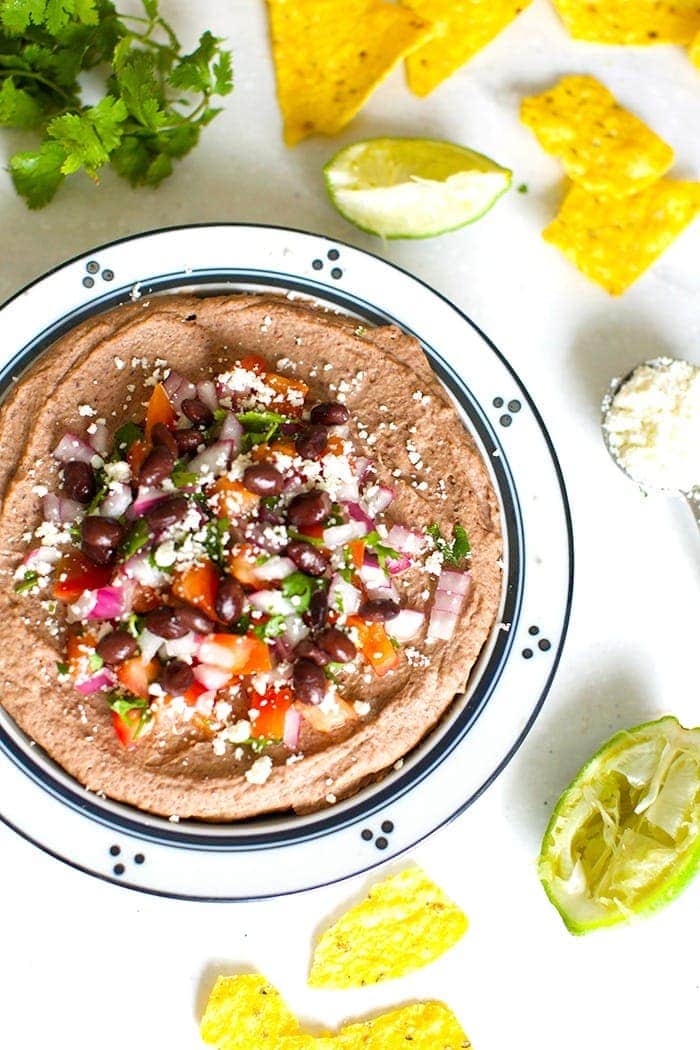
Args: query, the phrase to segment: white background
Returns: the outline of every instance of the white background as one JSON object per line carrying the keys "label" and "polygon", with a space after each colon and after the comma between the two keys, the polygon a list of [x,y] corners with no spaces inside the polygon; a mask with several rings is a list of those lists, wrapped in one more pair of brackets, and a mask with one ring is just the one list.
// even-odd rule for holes
{"label": "white background", "polygon": [[[644,497],[609,463],[598,433],[598,405],[607,381],[640,361],[665,352],[700,362],[700,224],[685,234],[654,269],[619,301],[590,284],[538,235],[563,196],[561,171],[517,120],[519,97],[572,72],[593,72],[677,149],[676,176],[700,178],[700,77],[680,48],[610,49],[571,42],[546,2],[537,0],[499,39],[425,101],[411,97],[398,70],[342,136],[286,150],[282,145],[262,3],[257,0],[163,0],[163,7],[188,45],[203,27],[228,36],[235,53],[236,90],[197,150],[157,192],[132,190],[107,172],[99,189],[75,177],[48,209],[31,215],[0,175],[0,299],[64,259],[106,240],[160,225],[211,220],[242,220],[284,224],[326,233],[386,256],[425,279],[467,311],[506,354],[536,399],[553,434],[570,488],[577,541],[576,599],[570,637],[554,688],[534,729],[504,775],[468,813],[413,854],[468,912],[472,926],[460,945],[428,969],[403,980],[359,992],[320,993],[304,987],[312,935],[321,923],[363,893],[365,879],[298,897],[250,905],[189,904],[152,898],[93,880],[53,861],[0,826],[0,1043],[15,1050],[57,1045],[78,1050],[157,1046],[197,1050],[197,1021],[216,973],[255,969],[266,973],[304,1020],[317,1030],[417,998],[441,997],[457,1011],[477,1050],[536,1047],[540,1050],[653,1050],[697,1047],[700,1004],[700,882],[653,919],[578,940],[568,935],[540,889],[534,869],[539,843],[552,805],[577,768],[612,731],[670,712],[689,725],[700,723],[698,656],[699,540],[689,513],[679,502]],[[443,136],[483,151],[514,170],[514,184],[527,183],[528,194],[512,193],[480,224],[435,241],[384,245],[346,225],[325,200],[320,167],[344,142],[379,134]],[[3,132],[2,149],[19,148],[27,139]]]}

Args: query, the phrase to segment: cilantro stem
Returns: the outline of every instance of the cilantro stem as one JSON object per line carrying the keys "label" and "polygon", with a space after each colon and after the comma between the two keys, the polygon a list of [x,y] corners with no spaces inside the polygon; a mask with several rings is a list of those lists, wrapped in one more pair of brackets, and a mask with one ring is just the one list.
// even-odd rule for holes
{"label": "cilantro stem", "polygon": [[0,78],[6,77],[22,78],[31,79],[45,86],[60,96],[72,105],[75,101],[75,97],[70,95],[55,83],[42,75],[35,72],[18,67],[10,67],[5,70],[0,71]]}

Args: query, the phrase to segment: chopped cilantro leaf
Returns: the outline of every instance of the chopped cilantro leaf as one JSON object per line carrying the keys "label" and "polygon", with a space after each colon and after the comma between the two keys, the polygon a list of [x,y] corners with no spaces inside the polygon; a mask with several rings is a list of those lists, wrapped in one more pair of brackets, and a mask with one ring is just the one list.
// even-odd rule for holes
{"label": "chopped cilantro leaf", "polygon": [[344,666],[341,662],[330,661],[323,669],[324,673],[327,678],[335,683],[339,682],[338,674],[343,670]]}
{"label": "chopped cilantro leaf", "polygon": [[104,661],[102,657],[96,652],[91,652],[88,661],[91,670],[95,672],[99,671],[104,665]]}
{"label": "chopped cilantro leaf", "polygon": [[292,539],[306,542],[314,546],[320,547],[323,546],[323,539],[308,536],[290,527],[287,528],[288,534]]}
{"label": "chopped cilantro leaf", "polygon": [[286,618],[281,615],[273,615],[267,622],[256,624],[252,629],[252,633],[261,640],[265,640],[278,637],[283,634],[286,628]]}
{"label": "chopped cilantro leaf", "polygon": [[195,484],[198,479],[198,475],[191,471],[187,470],[187,463],[182,460],[178,460],[175,465],[171,474],[171,479],[176,487],[180,488],[189,486]]}
{"label": "chopped cilantro leaf", "polygon": [[109,490],[109,484],[104,469],[100,468],[95,471],[96,492],[86,509],[86,515],[93,514],[99,507]]}
{"label": "chopped cilantro leaf", "polygon": [[143,628],[144,622],[144,616],[133,612],[129,616],[127,623],[126,628],[134,637],[138,638]]}
{"label": "chopped cilantro leaf", "polygon": [[375,554],[382,569],[386,569],[386,563],[387,559],[396,560],[400,558],[400,554],[394,549],[382,543],[381,539],[376,531],[371,531],[364,539],[365,545],[371,549]]}
{"label": "chopped cilantro leaf", "polygon": [[140,550],[148,541],[150,537],[150,533],[145,518],[139,518],[135,523],[127,534],[120,548],[120,552],[124,560],[129,558]]}
{"label": "chopped cilantro leaf", "polygon": [[517,187],[517,192],[521,194],[524,194],[528,192],[528,188],[527,184],[523,183],[522,183]]}
{"label": "chopped cilantro leaf", "polygon": [[39,579],[38,571],[33,570],[29,570],[24,573],[22,580],[18,580],[14,586],[15,593],[21,594],[29,592],[37,583]]}
{"label": "chopped cilantro leaf", "polygon": [[279,745],[282,742],[281,739],[261,736],[259,737],[252,737],[245,741],[244,742],[244,746],[248,746],[256,754],[262,754],[266,748]]}
{"label": "chopped cilantro leaf", "polygon": [[117,429],[114,436],[113,451],[115,458],[120,459],[124,459],[135,442],[143,440],[144,436],[143,430],[133,422],[129,421]]}
{"label": "chopped cilantro leaf", "polygon": [[60,661],[56,661],[57,672],[60,676],[64,676],[69,674],[69,665],[65,662]]}
{"label": "chopped cilantro leaf", "polygon": [[296,614],[302,614],[308,610],[312,595],[319,585],[317,580],[299,571],[296,571],[282,581],[282,593],[286,598],[299,600],[292,601]]}
{"label": "chopped cilantro leaf", "polygon": [[240,635],[246,635],[251,628],[252,619],[248,614],[243,614],[232,626],[233,633]]}
{"label": "chopped cilantro leaf", "polygon": [[260,432],[265,432],[271,425],[280,426],[288,417],[272,411],[256,411],[252,410],[243,413],[239,413],[236,417],[247,431]]}
{"label": "chopped cilantro leaf", "polygon": [[221,568],[225,568],[226,558],[226,545],[229,535],[230,524],[229,519],[225,518],[212,519],[207,522],[205,528],[205,533],[204,546],[210,558]]}
{"label": "chopped cilantro leaf", "polygon": [[442,555],[444,563],[453,567],[458,566],[461,562],[470,557],[471,549],[468,536],[465,529],[458,524],[453,527],[453,541],[451,545],[442,535],[439,526],[435,523],[428,526],[426,530],[433,540],[436,548]]}

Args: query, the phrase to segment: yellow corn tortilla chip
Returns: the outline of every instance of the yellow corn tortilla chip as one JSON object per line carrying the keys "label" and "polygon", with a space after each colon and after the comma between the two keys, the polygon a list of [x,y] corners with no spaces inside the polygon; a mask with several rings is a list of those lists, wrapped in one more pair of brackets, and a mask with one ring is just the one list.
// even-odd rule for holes
{"label": "yellow corn tortilla chip", "polygon": [[277,1050],[281,1037],[299,1032],[298,1021],[288,1008],[277,991],[263,976],[256,974],[245,974],[229,977],[219,977],[209,997],[201,1023],[200,1033],[204,1042],[215,1045],[220,1050]]}
{"label": "yellow corn tortilla chip", "polygon": [[544,239],[559,248],[586,276],[599,283],[612,295],[620,295],[654,262],[679,234],[700,212],[700,183],[661,180],[638,194],[624,198],[602,198],[588,193],[579,186],[572,186],[555,220],[543,231]]}
{"label": "yellow corn tortilla chip", "polygon": [[600,43],[624,45],[650,45],[664,43],[689,44],[700,29],[700,3],[696,0],[554,0],[555,5],[571,36],[577,39]]}
{"label": "yellow corn tortilla chip", "polygon": [[384,0],[267,0],[278,97],[284,120],[284,140],[290,146],[315,133],[334,135],[354,117],[377,86],[410,51],[424,42],[433,31],[429,24],[406,9]]}
{"label": "yellow corn tortilla chip", "polygon": [[531,0],[402,0],[402,2],[418,15],[434,24],[434,32],[430,40],[407,58],[407,76],[410,89],[418,96],[426,96],[492,40],[530,4]]}
{"label": "yellow corn tortilla chip", "polygon": [[700,67],[700,30],[695,37],[690,47],[689,52],[691,60],[699,69]]}
{"label": "yellow corn tortilla chip", "polygon": [[412,1004],[367,1021],[345,1026],[336,1038],[336,1050],[417,1050],[470,1050],[471,1044],[455,1015],[439,1001]]}
{"label": "yellow corn tortilla chip", "polygon": [[656,181],[670,168],[674,158],[673,150],[638,118],[620,105],[610,91],[593,77],[573,75],[562,78],[557,85],[539,95],[523,99],[521,107],[521,121],[532,129],[544,149],[561,160],[569,177],[590,192],[605,196],[622,196],[637,192]]}
{"label": "yellow corn tortilla chip", "polygon": [[312,987],[339,988],[363,986],[402,976],[431,962],[455,944],[465,933],[468,923],[465,915],[421,869],[413,866],[373,886],[366,899],[351,909],[321,936],[315,950],[309,981]]}

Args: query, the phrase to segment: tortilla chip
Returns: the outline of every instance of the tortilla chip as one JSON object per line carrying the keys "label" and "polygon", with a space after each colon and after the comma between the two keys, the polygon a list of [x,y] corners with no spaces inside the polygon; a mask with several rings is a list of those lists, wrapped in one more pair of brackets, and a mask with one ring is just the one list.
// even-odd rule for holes
{"label": "tortilla chip", "polygon": [[406,9],[383,0],[267,0],[279,102],[283,114],[285,143],[290,146],[315,133],[334,135],[354,117],[377,86],[408,53],[428,39],[433,31],[429,24]]}
{"label": "tortilla chip", "polygon": [[471,1044],[455,1015],[439,1001],[412,1004],[369,1020],[343,1027],[337,1039],[338,1050],[405,1050],[409,1047],[413,1050],[470,1050]]}
{"label": "tortilla chip", "polygon": [[299,1024],[276,990],[263,976],[256,974],[245,974],[229,977],[219,977],[209,997],[201,1023],[200,1032],[203,1041],[224,1050],[276,1050],[281,1037],[299,1032]]}
{"label": "tortilla chip", "polygon": [[638,194],[620,199],[598,197],[577,186],[572,187],[555,219],[543,232],[544,239],[559,248],[586,276],[600,284],[612,295],[620,295],[653,263],[678,235],[700,212],[700,183],[661,180]]}
{"label": "tortilla chip", "polygon": [[466,916],[418,867],[411,867],[373,886],[367,898],[349,911],[322,935],[317,945],[308,982],[312,987],[341,988],[362,986],[401,976],[424,966],[440,956],[463,936],[468,926]]}
{"label": "tortilla chip", "polygon": [[590,192],[605,196],[622,196],[637,192],[656,181],[670,168],[674,158],[673,150],[638,118],[622,107],[604,85],[591,76],[566,76],[554,87],[537,96],[524,99],[521,106],[521,121],[532,129],[544,149],[561,160],[569,177]]}
{"label": "tortilla chip", "polygon": [[648,45],[664,43],[689,44],[700,29],[700,5],[697,0],[554,0],[555,5],[571,36],[577,39],[600,43],[626,45]]}
{"label": "tortilla chip", "polygon": [[434,23],[435,31],[430,40],[407,58],[407,72],[409,87],[417,96],[426,96],[492,40],[530,4],[531,0],[401,0],[404,4],[421,17]]}
{"label": "tortilla chip", "polygon": [[695,37],[690,47],[689,54],[692,62],[700,69],[700,30]]}

